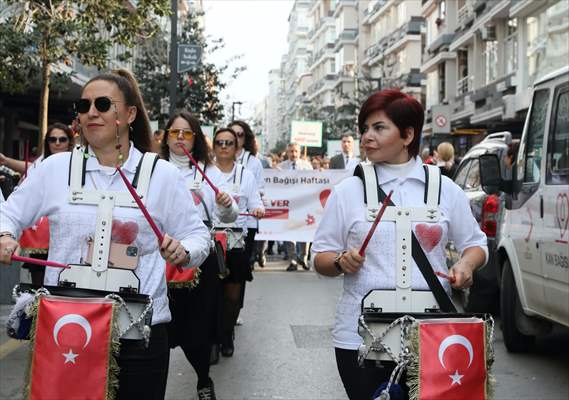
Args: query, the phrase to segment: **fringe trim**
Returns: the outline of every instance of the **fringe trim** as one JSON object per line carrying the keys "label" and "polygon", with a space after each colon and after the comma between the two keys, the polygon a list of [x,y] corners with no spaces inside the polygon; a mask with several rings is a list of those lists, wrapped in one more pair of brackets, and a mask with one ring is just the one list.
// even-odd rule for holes
{"label": "fringe trim", "polygon": [[29,337],[28,360],[28,365],[26,369],[25,380],[25,384],[23,390],[24,398],[29,400],[31,393],[31,389],[32,381],[31,383],[32,368],[34,356],[35,337],[36,335],[37,324],[39,308],[39,302],[42,295],[38,295],[34,300],[32,304],[30,304],[26,310],[27,315],[32,318],[32,323],[30,329]]}
{"label": "fringe trim", "polygon": [[120,306],[114,301],[112,308],[111,335],[109,345],[109,361],[107,371],[107,385],[105,399],[107,400],[111,400],[115,399],[119,385],[119,376],[120,368],[118,364],[118,360],[120,349],[120,337],[119,320]]}
{"label": "fringe trim", "polygon": [[200,280],[200,276],[202,272],[200,268],[198,267],[197,266],[193,279],[190,281],[169,281],[168,284],[168,288],[175,289],[180,289],[184,288],[193,289],[199,285]]}
{"label": "fringe trim", "polygon": [[[414,356],[411,360],[407,368],[407,376],[406,383],[409,389],[409,399],[419,399],[419,391],[420,389],[419,384],[420,368],[418,356]],[[409,348],[411,353],[416,355],[420,354],[419,327],[419,323],[415,322],[410,328],[409,333]]]}
{"label": "fringe trim", "polygon": [[[484,320],[485,334],[485,346],[486,352],[485,357],[486,373],[487,373],[485,386],[486,400],[492,400],[494,397],[496,380],[491,371],[494,361],[493,336],[493,331],[492,327],[493,321],[486,319]],[[413,357],[407,368],[407,378],[406,383],[409,389],[409,399],[419,399],[420,387],[420,369],[419,356]],[[409,336],[409,348],[411,353],[416,355],[420,354],[419,323],[417,322],[410,327]]]}

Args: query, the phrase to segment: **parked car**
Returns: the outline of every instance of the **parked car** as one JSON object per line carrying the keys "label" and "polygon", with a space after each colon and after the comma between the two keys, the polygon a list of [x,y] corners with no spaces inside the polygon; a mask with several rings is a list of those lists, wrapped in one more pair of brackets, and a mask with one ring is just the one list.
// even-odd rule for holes
{"label": "parked car", "polygon": [[569,98],[569,67],[565,67],[536,82],[517,157],[513,167],[511,180],[501,180],[499,159],[494,155],[480,156],[480,167],[482,185],[487,193],[494,194],[501,190],[507,194],[500,237],[497,247],[498,273],[501,280],[501,293],[500,300],[503,337],[507,349],[512,352],[528,351],[536,336],[547,334],[555,323],[569,327]]}
{"label": "parked car", "polygon": [[[479,223],[482,231],[486,234],[488,239],[489,259],[485,267],[475,272],[473,284],[466,299],[465,309],[470,312],[489,312],[495,314],[499,312],[499,283],[498,279],[495,252],[497,243],[498,229],[503,207],[503,201],[498,194],[488,194],[483,191],[480,181],[479,156],[486,154],[496,155],[505,171],[503,161],[508,150],[512,143],[512,136],[510,131],[491,133],[481,142],[470,149],[461,160],[454,178],[454,182],[463,189],[470,202],[471,209],[474,216]],[[455,262],[458,258],[457,253],[453,253],[451,262]]]}

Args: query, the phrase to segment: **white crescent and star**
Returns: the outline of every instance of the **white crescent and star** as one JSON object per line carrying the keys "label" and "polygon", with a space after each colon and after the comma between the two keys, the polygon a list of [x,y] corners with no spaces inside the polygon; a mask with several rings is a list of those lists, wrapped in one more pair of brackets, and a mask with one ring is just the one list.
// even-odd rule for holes
{"label": "white crescent and star", "polygon": [[[448,347],[452,345],[460,345],[464,347],[468,352],[469,356],[469,361],[467,369],[472,363],[474,355],[473,347],[470,341],[465,337],[461,335],[449,335],[440,343],[438,351],[438,356],[440,364],[446,369],[444,362],[444,354]],[[447,375],[452,379],[451,386],[455,384],[461,385],[461,379],[465,376],[460,374],[457,369],[453,375]]]}
{"label": "white crescent and star", "polygon": [[75,358],[79,357],[78,356],[78,354],[74,354],[70,348],[68,353],[60,353],[65,357],[65,361],[64,364],[66,364],[69,362],[75,364]]}
{"label": "white crescent and star", "polygon": [[78,314],[66,314],[57,320],[54,326],[53,331],[53,335],[55,343],[59,346],[58,337],[59,332],[65,325],[70,324],[76,324],[83,328],[86,334],[86,339],[83,349],[89,344],[92,334],[91,326],[88,320],[84,317]]}

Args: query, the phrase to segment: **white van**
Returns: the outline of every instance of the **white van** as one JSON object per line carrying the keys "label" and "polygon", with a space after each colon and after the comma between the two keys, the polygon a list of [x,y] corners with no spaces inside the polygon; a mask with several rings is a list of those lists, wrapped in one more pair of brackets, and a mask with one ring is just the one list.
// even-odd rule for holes
{"label": "white van", "polygon": [[507,349],[513,352],[528,350],[536,336],[548,333],[555,322],[569,327],[569,70],[569,66],[546,76],[535,83],[532,102],[527,116],[516,162],[512,172],[512,181],[500,180],[499,165],[495,155],[481,156],[481,183],[489,193],[503,190],[508,195],[498,245],[498,272],[501,282],[501,314],[504,339]]}

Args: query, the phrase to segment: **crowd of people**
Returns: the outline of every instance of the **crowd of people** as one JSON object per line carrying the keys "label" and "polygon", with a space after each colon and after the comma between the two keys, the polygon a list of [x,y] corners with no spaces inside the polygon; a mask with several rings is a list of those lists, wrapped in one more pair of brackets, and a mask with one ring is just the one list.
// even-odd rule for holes
{"label": "crowd of people", "polygon": [[[211,142],[203,132],[199,122],[190,112],[182,111],[171,115],[162,136],[153,135],[138,84],[127,70],[118,70],[96,76],[86,83],[75,106],[78,136],[63,124],[53,124],[46,134],[43,155],[30,164],[0,155],[0,163],[27,174],[18,187],[0,206],[0,262],[8,264],[21,250],[18,240],[22,231],[42,217],[49,220],[49,260],[75,265],[85,258],[84,242],[93,236],[98,223],[98,207],[72,204],[68,197],[72,142],[81,146],[84,154],[84,190],[127,192],[126,187],[117,173],[119,166],[130,181],[134,180],[145,153],[154,149],[161,154],[153,169],[145,201],[146,207],[165,237],[159,243],[142,215],[122,206],[114,206],[112,221],[134,223],[138,232],[133,242],[139,253],[136,274],[140,281],[140,293],[152,297],[154,306],[149,347],[121,339],[118,399],[162,399],[165,395],[170,348],[180,346],[197,375],[197,394],[199,399],[216,399],[214,385],[209,372],[210,365],[234,354],[235,326],[244,303],[246,283],[252,280],[252,262],[263,245],[254,241],[258,220],[265,214],[263,167],[290,170],[356,169],[364,160],[375,167],[381,188],[397,190],[392,202],[401,206],[424,207],[422,193],[426,184],[419,152],[424,114],[421,105],[410,96],[395,90],[386,90],[373,94],[363,105],[359,115],[360,157],[353,155],[354,136],[347,134],[341,137],[341,153],[331,158],[303,156],[299,144],[289,143],[285,153],[259,157],[254,133],[246,122],[236,121],[215,131]],[[319,227],[312,247],[316,272],[330,276],[344,275],[344,291],[339,305],[333,335],[339,373],[350,399],[370,398],[374,388],[389,376],[393,366],[365,371],[357,367],[357,349],[361,341],[357,334],[357,321],[362,295],[379,285],[387,290],[394,287],[393,275],[395,232],[392,222],[380,222],[381,239],[363,257],[356,249],[372,223],[363,218],[366,214],[362,181],[351,176],[335,188],[325,208],[324,217],[328,223]],[[463,256],[447,273],[454,279],[453,287],[462,288],[472,284],[472,272],[486,262],[485,238],[472,216],[465,195],[450,179],[443,177],[440,202],[445,218],[438,223],[445,235],[430,255],[437,266],[444,265],[444,246],[447,239],[453,239]],[[285,246],[290,262],[287,270],[308,269],[308,243],[287,242]],[[437,165],[452,170],[454,161],[452,147],[441,144],[437,149]],[[35,284],[58,286],[58,271],[48,267]],[[227,255],[220,258],[215,234],[221,232],[226,236]],[[416,272],[412,287],[425,290],[425,285]]]}

